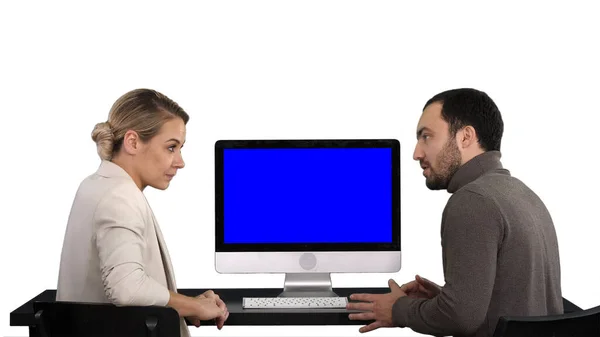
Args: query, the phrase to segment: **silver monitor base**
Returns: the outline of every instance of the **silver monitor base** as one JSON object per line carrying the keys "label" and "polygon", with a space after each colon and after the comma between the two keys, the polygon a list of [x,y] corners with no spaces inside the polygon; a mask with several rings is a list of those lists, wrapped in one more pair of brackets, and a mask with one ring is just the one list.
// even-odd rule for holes
{"label": "silver monitor base", "polygon": [[283,292],[278,297],[337,297],[340,296],[333,292],[331,278],[329,273],[286,273]]}

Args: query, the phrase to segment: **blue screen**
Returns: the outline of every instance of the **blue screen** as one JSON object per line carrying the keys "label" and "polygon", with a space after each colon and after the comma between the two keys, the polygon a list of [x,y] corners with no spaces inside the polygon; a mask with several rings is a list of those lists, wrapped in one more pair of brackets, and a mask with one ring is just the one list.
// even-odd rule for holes
{"label": "blue screen", "polygon": [[367,243],[371,242],[392,243],[392,157],[390,148],[335,148],[287,149],[225,149],[223,154],[224,176],[224,240],[225,244],[298,243]]}

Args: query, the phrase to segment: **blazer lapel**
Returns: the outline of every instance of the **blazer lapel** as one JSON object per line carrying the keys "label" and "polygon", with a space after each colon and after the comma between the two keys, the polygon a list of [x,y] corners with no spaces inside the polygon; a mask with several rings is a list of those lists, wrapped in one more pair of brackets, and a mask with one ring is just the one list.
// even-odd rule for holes
{"label": "blazer lapel", "polygon": [[[178,292],[170,256],[163,236],[156,219],[144,194],[144,199],[146,199],[146,203],[150,209],[153,224],[157,238],[162,261],[164,266],[168,289],[174,292]],[[108,177],[116,177],[131,178],[127,172],[119,166],[109,161],[102,161],[96,173],[101,176]],[[180,324],[181,337],[189,337],[190,333],[185,320],[181,317]]]}
{"label": "blazer lapel", "polygon": [[[158,241],[163,264],[165,268],[165,272],[169,290],[177,293],[177,287],[174,275],[174,271],[166,244],[163,236],[153,212],[152,213],[152,218]],[[190,337],[191,335],[185,319],[181,317],[180,321],[180,325],[181,337]]]}
{"label": "blazer lapel", "polygon": [[[157,237],[160,251],[165,271],[169,289],[177,293],[177,286],[175,280],[173,268],[167,247],[157,221],[146,198],[146,203],[150,209],[153,223]],[[109,161],[103,160],[100,165],[97,171],[97,174],[105,177],[116,177],[131,178],[125,170],[116,164]]]}
{"label": "blazer lapel", "polygon": [[168,250],[161,231],[158,225],[158,223],[153,213],[152,212],[152,217],[159,245],[159,247],[164,267],[165,267],[166,278],[168,283],[168,288],[173,291],[177,293],[177,287],[173,268]]}

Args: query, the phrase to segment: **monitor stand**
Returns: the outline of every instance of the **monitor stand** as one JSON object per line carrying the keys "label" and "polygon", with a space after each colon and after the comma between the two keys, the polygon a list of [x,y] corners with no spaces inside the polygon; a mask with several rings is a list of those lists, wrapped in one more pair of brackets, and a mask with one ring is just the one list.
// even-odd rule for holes
{"label": "monitor stand", "polygon": [[332,289],[332,285],[330,273],[286,273],[283,292],[278,297],[339,297]]}

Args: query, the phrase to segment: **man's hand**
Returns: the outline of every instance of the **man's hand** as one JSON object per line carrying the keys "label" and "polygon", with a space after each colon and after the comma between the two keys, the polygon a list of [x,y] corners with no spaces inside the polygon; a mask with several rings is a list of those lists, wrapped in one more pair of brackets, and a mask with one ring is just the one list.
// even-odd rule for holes
{"label": "man's hand", "polygon": [[429,280],[416,275],[415,280],[405,284],[401,286],[401,289],[410,297],[431,299],[439,294],[441,290],[441,287],[433,282],[429,281]]}
{"label": "man's hand", "polygon": [[348,303],[346,308],[349,310],[355,310],[366,311],[362,313],[354,313],[349,315],[349,319],[354,320],[375,320],[375,322],[360,328],[359,331],[363,333],[371,331],[381,327],[393,327],[392,314],[392,308],[397,299],[407,295],[394,280],[390,279],[388,282],[391,292],[386,294],[352,294],[349,299],[354,300],[361,301],[364,303]]}

